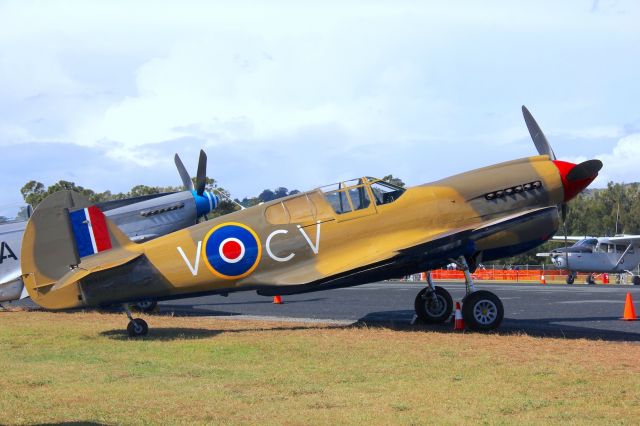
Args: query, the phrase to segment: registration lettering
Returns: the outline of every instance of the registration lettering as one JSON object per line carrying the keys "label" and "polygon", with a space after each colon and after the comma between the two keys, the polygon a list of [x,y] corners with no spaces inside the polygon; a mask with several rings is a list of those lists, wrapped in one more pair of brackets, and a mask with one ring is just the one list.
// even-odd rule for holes
{"label": "registration lettering", "polygon": [[2,264],[3,263],[5,259],[12,259],[17,261],[18,259],[10,247],[7,243],[3,241],[0,246],[0,264]]}
{"label": "registration lettering", "polygon": [[[219,247],[217,256],[230,265],[237,263],[242,259],[245,253],[245,246],[242,241],[237,241],[233,238],[227,238],[222,241]],[[264,245],[265,250],[268,256],[275,261],[280,262],[286,262],[290,261],[295,257],[296,253],[292,252],[285,256],[277,255],[272,251],[272,245],[274,238],[286,238],[289,231],[285,229],[276,229],[269,234],[266,239]],[[194,276],[198,276],[200,262],[202,257],[202,241],[198,241],[195,256],[192,262],[184,251],[182,247],[177,247],[177,250],[189,271]],[[302,226],[297,225],[297,229],[302,235],[311,250],[315,255],[319,255],[321,231],[321,221],[316,221],[316,230],[315,241],[312,241],[310,237]],[[223,274],[215,268],[215,274],[224,277],[235,278],[247,275],[245,273],[232,275]],[[257,266],[258,258],[252,264],[249,273]],[[225,250],[229,252],[230,258],[225,254]],[[256,235],[256,243],[258,243]],[[258,248],[257,252],[261,251]]]}

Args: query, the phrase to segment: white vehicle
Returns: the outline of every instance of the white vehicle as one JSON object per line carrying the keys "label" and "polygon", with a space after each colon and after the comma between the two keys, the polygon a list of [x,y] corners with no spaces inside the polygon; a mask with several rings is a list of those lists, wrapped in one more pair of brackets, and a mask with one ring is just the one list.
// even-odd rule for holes
{"label": "white vehicle", "polygon": [[[578,272],[591,273],[587,278],[587,284],[594,284],[593,273],[630,274],[634,285],[640,285],[640,277],[632,272],[640,263],[640,235],[620,235],[612,237],[582,237],[570,236],[566,237],[567,241],[576,242],[572,246],[557,248],[548,253],[538,253],[537,256],[550,257],[554,265],[560,269],[566,269],[570,272],[567,278],[567,283],[572,285]],[[559,242],[565,240],[565,236],[557,236],[552,239]]]}

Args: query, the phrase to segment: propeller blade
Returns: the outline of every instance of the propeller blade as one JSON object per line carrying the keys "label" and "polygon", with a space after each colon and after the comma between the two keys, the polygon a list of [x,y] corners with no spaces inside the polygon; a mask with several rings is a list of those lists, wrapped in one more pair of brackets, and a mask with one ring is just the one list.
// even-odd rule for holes
{"label": "propeller blade", "polygon": [[207,157],[204,151],[200,149],[200,155],[198,165],[196,180],[196,191],[198,195],[202,196],[206,185],[206,177]]}
{"label": "propeller blade", "polygon": [[192,181],[187,171],[178,154],[176,153],[174,157],[174,161],[184,186],[186,190],[190,191],[194,190]]}
{"label": "propeller blade", "polygon": [[538,152],[541,155],[548,155],[552,161],[557,159],[553,151],[544,134],[538,124],[535,120],[532,115],[527,108],[523,104],[522,109],[523,115],[529,132]]}
{"label": "propeller blade", "polygon": [[600,160],[592,159],[581,163],[572,168],[566,176],[566,179],[571,182],[582,180],[595,177],[603,166],[603,164]]}
{"label": "propeller blade", "polygon": [[[563,203],[560,205],[561,219],[564,225],[564,222],[565,224],[567,213],[568,207],[567,203]],[[565,233],[565,238],[566,236],[566,231]]]}
{"label": "propeller blade", "polygon": [[564,236],[565,260],[565,265],[568,271],[569,269],[569,262],[568,249],[567,251],[568,245],[568,239],[567,234],[566,220],[568,208],[568,204],[566,203],[562,203],[560,207],[561,209],[561,216]]}

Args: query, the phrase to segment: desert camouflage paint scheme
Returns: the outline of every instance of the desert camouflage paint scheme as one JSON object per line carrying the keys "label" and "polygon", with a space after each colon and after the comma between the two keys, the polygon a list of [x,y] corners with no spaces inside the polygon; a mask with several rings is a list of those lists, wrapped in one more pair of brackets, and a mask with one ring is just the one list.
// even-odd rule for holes
{"label": "desert camouflage paint scheme", "polygon": [[[338,185],[334,192],[318,189],[240,211],[199,224],[141,244],[133,243],[113,224],[107,220],[112,249],[82,259],[78,258],[68,223],[68,211],[89,206],[88,202],[76,193],[60,192],[48,197],[36,210],[26,229],[22,251],[22,268],[28,292],[34,301],[45,308],[60,309],[128,302],[149,298],[166,299],[209,293],[224,293],[241,290],[255,290],[264,295],[288,294],[354,285],[440,267],[456,257],[490,260],[526,251],[549,239],[558,229],[558,204],[565,202],[568,189],[561,167],[544,154],[487,167],[405,190],[387,186],[387,196],[375,187],[382,184],[373,178],[362,178],[350,184]],[[586,187],[596,176],[578,182],[579,189]],[[342,197],[342,208],[334,202]]]}
{"label": "desert camouflage paint scheme", "polygon": [[[539,155],[486,167],[406,190],[372,178],[366,177],[321,188],[226,215],[141,244],[135,243],[78,194],[67,192],[54,194],[42,202],[27,225],[22,248],[22,269],[29,294],[35,302],[48,309],[58,309],[176,298],[205,294],[252,290],[264,295],[292,294],[357,285],[433,269],[455,260],[465,272],[466,295],[462,302],[462,317],[469,328],[482,331],[496,329],[504,317],[504,307],[496,294],[483,290],[476,291],[470,272],[480,261],[512,256],[538,246],[554,234],[566,211],[566,203],[594,180],[602,166],[600,160],[589,160],[577,165],[557,160],[545,136],[529,111],[522,106],[524,118]],[[414,305],[417,319],[429,323],[443,323],[450,317],[453,307],[452,297],[443,287],[435,287],[427,271],[427,286],[417,294]],[[130,336],[143,336],[149,331],[146,322],[127,311],[130,320],[127,330]],[[82,221],[85,213],[93,221]]]}

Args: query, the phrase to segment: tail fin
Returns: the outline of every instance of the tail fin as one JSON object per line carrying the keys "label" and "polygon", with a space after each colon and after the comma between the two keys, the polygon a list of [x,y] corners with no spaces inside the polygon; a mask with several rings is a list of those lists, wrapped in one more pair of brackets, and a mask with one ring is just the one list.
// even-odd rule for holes
{"label": "tail fin", "polygon": [[70,191],[59,191],[46,198],[40,204],[27,224],[23,238],[21,254],[21,265],[25,286],[33,301],[46,308],[53,309],[71,308],[83,305],[81,290],[77,283],[82,278],[94,272],[119,266],[141,256],[143,252],[114,224],[109,221],[96,206],[92,206],[88,199],[80,194]]}

